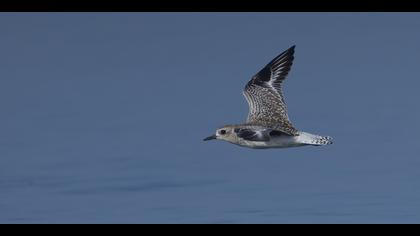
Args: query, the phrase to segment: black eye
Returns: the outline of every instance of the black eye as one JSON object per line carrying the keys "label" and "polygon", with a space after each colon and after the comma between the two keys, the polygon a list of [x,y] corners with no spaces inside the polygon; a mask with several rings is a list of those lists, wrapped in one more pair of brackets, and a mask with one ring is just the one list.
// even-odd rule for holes
{"label": "black eye", "polygon": [[220,130],[220,134],[222,134],[222,135],[226,134],[226,130]]}

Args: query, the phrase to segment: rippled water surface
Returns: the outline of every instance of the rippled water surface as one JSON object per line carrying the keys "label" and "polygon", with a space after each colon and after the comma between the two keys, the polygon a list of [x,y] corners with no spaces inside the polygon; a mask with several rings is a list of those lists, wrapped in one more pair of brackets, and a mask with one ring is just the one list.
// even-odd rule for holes
{"label": "rippled water surface", "polygon": [[[420,191],[419,100],[420,18],[418,14],[197,14],[144,14],[23,14],[1,13],[0,18],[0,151],[0,223],[420,223]],[[334,137],[334,144],[326,147],[310,147],[270,150],[251,150],[217,141],[205,142],[201,140],[223,124],[244,121],[248,109],[241,91],[248,79],[277,54],[293,44],[297,44],[295,64],[284,89],[291,119],[299,129]]]}

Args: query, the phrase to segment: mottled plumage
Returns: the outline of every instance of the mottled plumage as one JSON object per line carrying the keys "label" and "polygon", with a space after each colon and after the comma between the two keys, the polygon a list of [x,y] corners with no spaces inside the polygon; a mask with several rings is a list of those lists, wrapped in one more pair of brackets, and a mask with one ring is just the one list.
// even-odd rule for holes
{"label": "mottled plumage", "polygon": [[249,111],[247,123],[269,127],[279,130],[291,135],[297,135],[297,131],[293,126],[288,117],[287,110],[282,91],[282,84],[289,72],[293,63],[295,45],[275,58],[253,77],[247,84],[243,93],[249,105]]}
{"label": "mottled plumage", "polygon": [[293,63],[295,46],[293,46],[277,56],[255,75],[252,78],[247,84],[243,92],[249,106],[249,112],[246,124],[234,125],[226,125],[216,131],[216,134],[209,137],[203,140],[218,139],[224,140],[242,146],[254,148],[279,148],[309,145],[324,145],[332,143],[330,138],[299,131],[295,128],[289,119],[285,102],[282,90],[282,83],[286,78],[290,70]]}

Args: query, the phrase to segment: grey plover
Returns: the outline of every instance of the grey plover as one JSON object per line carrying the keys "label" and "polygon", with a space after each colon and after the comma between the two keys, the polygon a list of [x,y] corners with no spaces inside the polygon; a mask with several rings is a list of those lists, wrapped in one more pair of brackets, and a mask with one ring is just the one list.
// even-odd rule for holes
{"label": "grey plover", "polygon": [[291,68],[294,58],[294,53],[295,45],[286,50],[272,60],[249,81],[245,87],[243,93],[249,105],[249,113],[246,123],[237,125],[226,125],[216,130],[216,133],[204,139],[204,141],[215,139],[223,140],[238,145],[251,148],[281,148],[302,146],[309,145],[318,146],[327,145],[332,143],[332,138],[328,136],[321,136],[297,130],[292,124],[289,119],[282,91],[282,83],[286,78]]}

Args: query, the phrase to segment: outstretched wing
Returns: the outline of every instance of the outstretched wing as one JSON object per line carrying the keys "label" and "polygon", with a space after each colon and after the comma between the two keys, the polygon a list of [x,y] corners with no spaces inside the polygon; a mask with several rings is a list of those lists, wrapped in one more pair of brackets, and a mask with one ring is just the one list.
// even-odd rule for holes
{"label": "outstretched wing", "polygon": [[288,117],[287,110],[282,91],[282,83],[286,78],[291,68],[294,57],[294,50],[295,46],[293,46],[282,53],[271,61],[248,82],[243,93],[249,105],[249,111],[247,123],[252,124],[261,125],[285,132],[286,133],[292,135],[297,135],[297,131],[293,126]]}

